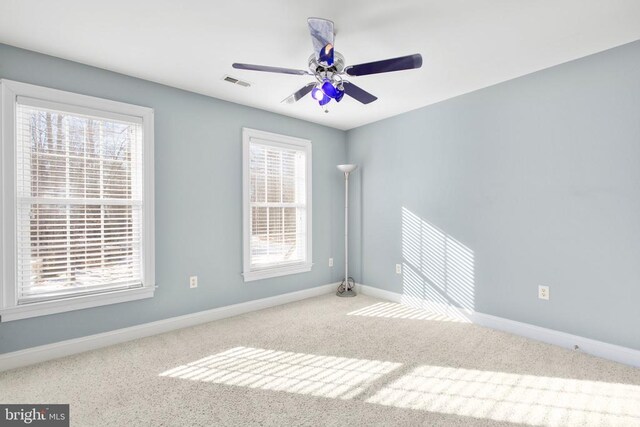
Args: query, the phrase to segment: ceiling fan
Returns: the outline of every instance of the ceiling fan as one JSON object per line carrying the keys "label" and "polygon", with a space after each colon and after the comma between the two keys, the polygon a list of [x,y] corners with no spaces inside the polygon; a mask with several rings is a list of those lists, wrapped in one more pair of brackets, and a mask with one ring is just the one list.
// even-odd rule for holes
{"label": "ceiling fan", "polygon": [[422,64],[422,58],[421,54],[416,54],[355,65],[345,66],[344,57],[334,49],[334,23],[329,20],[318,18],[308,18],[308,24],[312,40],[314,52],[308,59],[308,67],[310,71],[277,67],[239,63],[234,63],[233,68],[238,69],[297,75],[307,75],[314,76],[316,80],[306,85],[282,101],[288,103],[294,103],[310,93],[314,100],[328,112],[326,106],[332,99],[339,103],[345,94],[364,104],[369,104],[378,98],[345,79],[346,76],[359,76],[420,68]]}

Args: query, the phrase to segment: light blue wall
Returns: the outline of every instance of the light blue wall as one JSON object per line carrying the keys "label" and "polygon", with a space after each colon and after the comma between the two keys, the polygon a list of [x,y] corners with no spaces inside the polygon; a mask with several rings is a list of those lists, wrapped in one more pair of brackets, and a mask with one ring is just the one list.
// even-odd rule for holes
{"label": "light blue wall", "polygon": [[[343,179],[334,166],[346,161],[346,137],[344,132],[95,68],[0,44],[0,77],[155,108],[156,228],[156,279],[159,287],[154,298],[36,318],[0,323],[0,353],[116,329],[170,317],[308,288],[337,281],[343,268]],[[311,139],[313,146],[313,253],[315,265],[310,273],[247,283],[242,282],[241,167],[241,127],[247,127]],[[192,290],[187,286],[189,275],[199,275],[199,287]],[[327,266],[330,255],[336,262],[333,270]]]}
{"label": "light blue wall", "polygon": [[[347,132],[349,161],[362,166],[352,179],[353,232],[350,258],[357,281],[388,290],[445,302],[482,312],[634,348],[640,349],[640,97],[640,42],[633,43],[571,62]],[[550,301],[537,300],[537,286],[550,285]],[[394,274],[395,263],[405,263],[403,276]]]}
{"label": "light blue wall", "polygon": [[[341,277],[343,180],[334,167],[348,159],[362,166],[351,178],[351,273],[361,283],[430,300],[445,301],[486,313],[640,349],[640,201],[640,41],[347,132],[340,131],[0,44],[0,77],[152,107],[156,110],[156,275],[159,289],[152,299],[0,324],[0,353],[96,333],[333,282]],[[248,283],[241,281],[241,128],[245,126],[313,140],[314,267],[311,273]],[[545,302],[536,298],[538,284],[551,286],[551,301]],[[188,275],[199,275],[199,289],[188,290]],[[396,262],[404,265],[404,275],[394,274]],[[325,266],[330,255],[337,261],[333,270]]]}

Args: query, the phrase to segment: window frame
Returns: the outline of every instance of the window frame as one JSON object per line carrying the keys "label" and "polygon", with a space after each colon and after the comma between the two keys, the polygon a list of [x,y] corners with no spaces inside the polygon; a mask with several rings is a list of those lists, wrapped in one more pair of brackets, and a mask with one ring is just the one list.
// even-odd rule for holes
{"label": "window frame", "polygon": [[[0,78],[0,225],[2,233],[0,240],[0,264],[2,271],[0,278],[0,321],[4,322],[153,297],[155,289],[154,170],[154,110],[150,108],[9,80]],[[17,296],[17,238],[16,234],[17,214],[17,166],[16,109],[18,97],[32,98],[53,106],[57,105],[66,111],[80,113],[103,113],[105,119],[124,116],[142,121],[143,136],[142,151],[143,160],[142,181],[142,230],[141,249],[143,253],[142,264],[142,287],[107,291],[88,295],[74,295],[64,298],[18,305]]]}
{"label": "window frame", "polygon": [[[312,145],[310,140],[273,133],[244,127],[242,131],[243,151],[242,168],[243,198],[243,277],[245,282],[307,272],[311,271],[313,265],[312,258]],[[255,268],[251,269],[250,248],[251,228],[250,183],[250,147],[252,139],[259,140],[261,145],[268,145],[279,148],[287,148],[305,152],[306,215],[306,261],[289,265]]]}

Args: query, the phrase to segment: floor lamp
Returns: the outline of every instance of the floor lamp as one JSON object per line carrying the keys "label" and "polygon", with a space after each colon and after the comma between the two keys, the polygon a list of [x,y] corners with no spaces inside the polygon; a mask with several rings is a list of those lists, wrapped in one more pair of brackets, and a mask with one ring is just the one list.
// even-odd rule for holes
{"label": "floor lamp", "polygon": [[348,184],[349,174],[357,168],[357,165],[351,164],[345,164],[343,165],[338,165],[337,168],[344,173],[345,181],[345,255],[345,274],[344,279],[338,288],[336,295],[340,297],[352,297],[356,296],[354,279],[348,276]]}

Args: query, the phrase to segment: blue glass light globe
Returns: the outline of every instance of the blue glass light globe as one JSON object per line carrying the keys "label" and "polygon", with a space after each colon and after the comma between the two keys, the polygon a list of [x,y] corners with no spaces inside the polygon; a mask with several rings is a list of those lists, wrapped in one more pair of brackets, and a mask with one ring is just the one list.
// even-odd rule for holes
{"label": "blue glass light globe", "polygon": [[327,79],[326,78],[321,86],[322,91],[328,96],[332,98],[336,98],[337,95],[338,97],[339,92],[333,85],[330,80]]}
{"label": "blue glass light globe", "polygon": [[317,101],[321,101],[325,96],[325,95],[321,89],[317,87],[314,87],[312,90],[311,94],[313,98]]}

